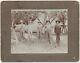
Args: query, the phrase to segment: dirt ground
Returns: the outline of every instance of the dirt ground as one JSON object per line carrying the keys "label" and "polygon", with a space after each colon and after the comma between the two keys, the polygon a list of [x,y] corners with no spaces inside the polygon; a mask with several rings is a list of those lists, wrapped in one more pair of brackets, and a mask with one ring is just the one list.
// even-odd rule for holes
{"label": "dirt ground", "polygon": [[[11,49],[11,53],[15,54],[18,53],[18,54],[21,53],[68,53],[68,36],[66,35],[61,35],[61,41],[59,42],[61,42],[59,47],[54,48],[56,47],[55,46],[56,42],[55,43],[56,39],[55,41],[56,38],[55,37],[57,36],[53,35],[51,41],[50,39],[51,44],[49,44],[49,42],[47,38],[43,38],[39,39],[36,37],[34,39],[30,40],[24,40],[20,42],[15,42],[15,40],[11,39],[12,40]],[[34,36],[33,35],[33,37],[34,37]],[[13,41],[14,41],[14,42],[13,43]]]}

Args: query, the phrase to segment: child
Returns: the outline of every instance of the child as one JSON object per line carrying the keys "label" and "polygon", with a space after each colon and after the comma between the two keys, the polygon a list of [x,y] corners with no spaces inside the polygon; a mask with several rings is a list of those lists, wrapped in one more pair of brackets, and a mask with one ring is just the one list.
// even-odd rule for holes
{"label": "child", "polygon": [[54,47],[59,46],[60,46],[60,38],[61,30],[60,21],[56,21],[56,25],[55,26],[54,31],[56,35],[56,46]]}

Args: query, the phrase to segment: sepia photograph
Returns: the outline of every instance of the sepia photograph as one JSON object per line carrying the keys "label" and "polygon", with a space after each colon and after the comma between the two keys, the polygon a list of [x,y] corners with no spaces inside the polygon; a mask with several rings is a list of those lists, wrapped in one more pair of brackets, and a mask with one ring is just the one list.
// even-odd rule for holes
{"label": "sepia photograph", "polygon": [[53,54],[58,53],[68,53],[68,9],[11,9],[11,24],[12,22],[11,27],[11,54],[17,54],[32,53],[55,53]]}
{"label": "sepia photograph", "polygon": [[9,62],[74,62],[79,61],[79,3],[76,1],[16,1],[3,1],[1,4],[1,59],[4,63],[5,61]]}

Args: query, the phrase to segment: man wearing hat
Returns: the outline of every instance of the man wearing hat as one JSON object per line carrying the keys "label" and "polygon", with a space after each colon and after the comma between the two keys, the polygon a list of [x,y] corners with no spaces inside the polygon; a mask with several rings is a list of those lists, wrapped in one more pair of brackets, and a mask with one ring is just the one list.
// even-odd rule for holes
{"label": "man wearing hat", "polygon": [[54,31],[56,35],[56,46],[60,46],[60,40],[61,28],[60,21],[57,20],[56,23],[54,30]]}

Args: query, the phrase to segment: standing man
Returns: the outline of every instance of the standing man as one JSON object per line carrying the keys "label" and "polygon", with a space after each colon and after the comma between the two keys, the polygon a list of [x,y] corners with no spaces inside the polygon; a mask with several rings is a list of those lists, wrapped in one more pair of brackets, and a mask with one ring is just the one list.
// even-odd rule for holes
{"label": "standing man", "polygon": [[60,46],[60,41],[61,29],[60,21],[56,21],[56,25],[55,26],[54,31],[56,35],[56,46],[54,47]]}
{"label": "standing man", "polygon": [[38,22],[39,26],[37,27],[38,29],[38,34],[39,40],[41,38],[42,26],[41,22]]}
{"label": "standing man", "polygon": [[48,38],[49,44],[51,44],[50,39],[50,30],[51,24],[50,26],[50,21],[46,21],[46,23],[44,27],[45,27],[45,35],[46,33]]}
{"label": "standing man", "polygon": [[13,30],[13,34],[14,34],[17,42],[24,40],[25,38],[23,35],[25,30],[24,29],[25,25],[23,20],[20,20],[19,23],[21,24],[14,24],[14,28],[11,30]]}
{"label": "standing man", "polygon": [[32,25],[33,27],[32,22],[33,24],[31,17],[30,18],[28,21],[28,40],[32,40],[32,35],[33,31],[32,28],[33,28]]}
{"label": "standing man", "polygon": [[20,25],[19,23],[20,27],[20,36],[23,41],[25,38],[24,36],[25,30],[24,31],[25,25],[23,20],[20,20]]}

